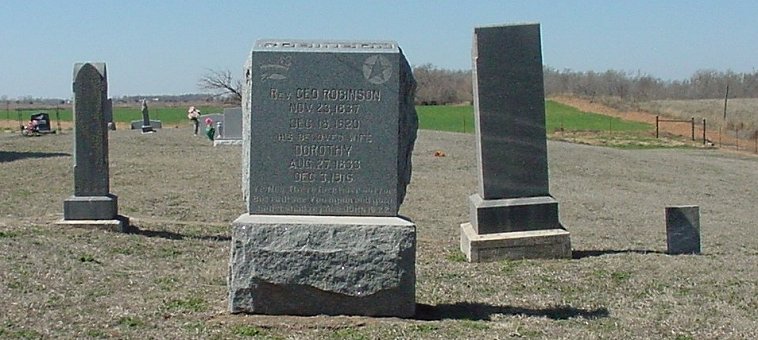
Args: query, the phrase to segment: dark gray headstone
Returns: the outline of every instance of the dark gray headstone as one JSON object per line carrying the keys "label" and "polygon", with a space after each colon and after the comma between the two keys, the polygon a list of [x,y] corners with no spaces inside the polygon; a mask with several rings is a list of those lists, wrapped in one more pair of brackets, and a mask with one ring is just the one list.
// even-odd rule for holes
{"label": "dark gray headstone", "polygon": [[76,64],[75,68],[73,88],[74,94],[75,147],[74,154],[74,196],[101,196],[109,194],[109,169],[107,124],[104,114],[104,109],[107,104],[107,80],[106,67],[104,63],[88,63],[84,64]]}
{"label": "dark gray headstone", "polygon": [[549,195],[546,140],[544,93],[540,33],[540,26],[536,24],[526,25],[480,27],[475,29],[474,42],[474,99],[477,135],[477,154],[479,158],[479,194],[484,199],[496,199],[541,196]]}
{"label": "dark gray headstone", "polygon": [[74,119],[75,123],[74,132],[75,141],[74,152],[74,195],[64,201],[64,220],[111,220],[117,217],[117,197],[109,192],[108,138],[106,117],[104,113],[108,104],[106,67],[104,63],[84,63],[75,65],[73,89],[74,93]]}
{"label": "dark gray headstone", "polygon": [[684,206],[674,206],[665,208],[667,239],[667,249],[668,254],[698,254],[701,252],[700,241],[700,228],[699,207],[694,205],[688,205]]}
{"label": "dark gray headstone", "polygon": [[416,134],[417,120],[413,100],[415,86],[410,67],[395,42],[343,42],[263,40],[257,42],[252,52],[251,133],[249,164],[249,190],[248,209],[250,214],[387,216],[396,216],[410,178],[410,154]]}
{"label": "dark gray headstone", "polygon": [[540,34],[539,24],[518,25],[481,27],[475,29],[473,48],[473,85],[476,125],[479,184],[478,193],[470,198],[472,227],[479,234],[518,231],[552,229],[559,227],[557,201],[550,196],[548,179],[544,95]]}
{"label": "dark gray headstone", "polygon": [[[549,193],[544,95],[540,29],[539,24],[475,27],[472,52],[473,66],[473,84],[479,183],[478,192],[469,197],[471,222],[462,225],[461,248],[470,260],[476,261],[526,257],[571,257],[569,236],[559,222],[558,203]],[[496,235],[488,238],[481,235]]]}

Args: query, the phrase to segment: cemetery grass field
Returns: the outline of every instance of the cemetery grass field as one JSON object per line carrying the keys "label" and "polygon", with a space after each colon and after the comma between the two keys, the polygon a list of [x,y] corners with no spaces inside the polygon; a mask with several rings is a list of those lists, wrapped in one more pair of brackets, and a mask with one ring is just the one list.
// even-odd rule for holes
{"label": "cemetery grass field", "polygon": [[[240,147],[213,147],[206,138],[193,136],[187,123],[149,135],[122,129],[110,133],[110,191],[118,197],[119,213],[131,217],[136,230],[129,234],[57,227],[53,223],[62,216],[63,200],[73,193],[71,132],[32,138],[0,132],[0,300],[0,338],[150,338],[389,339],[398,338],[447,339],[541,338],[742,339],[758,338],[758,240],[755,236],[758,213],[758,157],[705,149],[622,149],[548,141],[551,194],[559,201],[561,222],[571,234],[573,260],[520,260],[477,264],[467,263],[458,249],[460,223],[468,222],[467,196],[478,190],[474,134],[421,130],[413,155],[413,176],[401,214],[417,223],[417,314],[415,318],[315,317],[232,315],[227,312],[226,285],[230,247],[230,223],[246,210],[240,192]],[[664,206],[696,203],[700,208],[702,255],[666,256]],[[443,151],[446,157],[434,157],[436,151]]]}
{"label": "cemetery grass field", "polygon": [[[655,127],[651,124],[626,120],[592,112],[585,112],[570,106],[551,100],[546,100],[546,131],[551,139],[591,145],[598,145],[622,148],[702,147],[702,144],[692,142],[684,137],[669,135],[659,139],[655,138]],[[440,131],[475,133],[474,113],[472,105],[438,105],[436,106],[416,106],[420,129]],[[186,127],[189,123],[186,117],[186,105],[168,105],[156,103],[148,107],[151,120],[160,120],[165,128]],[[30,114],[42,111],[49,112],[53,127],[57,129],[56,111],[62,122],[61,129],[71,129],[72,114],[71,107],[55,109],[29,109],[21,112],[22,119],[27,119]],[[139,107],[114,106],[114,119],[120,129],[128,129],[130,121],[137,121],[142,119]],[[13,111],[0,116],[6,120],[0,120],[0,127],[7,132],[17,131],[18,125],[17,112]],[[197,105],[203,114],[218,113],[223,112],[223,107]],[[740,110],[747,110],[749,105],[743,103]],[[675,110],[678,106],[673,106],[670,110]]]}
{"label": "cemetery grass field", "polygon": [[[549,138],[576,143],[624,148],[696,147],[701,147],[701,144],[693,143],[685,138],[667,134],[666,138],[656,139],[654,134],[655,128],[650,124],[626,120],[590,112],[583,112],[573,107],[550,100],[546,100],[546,128]],[[475,129],[473,106],[468,105],[440,105],[436,106],[416,106],[419,117],[419,128],[427,130],[474,133]],[[155,104],[148,108],[151,120],[160,120],[165,128],[186,127],[189,123],[186,117],[186,105],[171,105]],[[61,122],[61,130],[71,130],[72,115],[71,108],[27,110],[21,112],[22,119],[27,119],[30,114],[46,110],[50,115],[53,128],[57,129],[56,110]],[[140,121],[142,117],[138,107],[115,106],[114,111],[114,118],[119,129],[128,129],[130,121]],[[4,120],[0,120],[0,127],[7,132],[17,131],[18,127],[17,111],[0,115]],[[224,112],[222,106],[198,106],[203,114]]]}

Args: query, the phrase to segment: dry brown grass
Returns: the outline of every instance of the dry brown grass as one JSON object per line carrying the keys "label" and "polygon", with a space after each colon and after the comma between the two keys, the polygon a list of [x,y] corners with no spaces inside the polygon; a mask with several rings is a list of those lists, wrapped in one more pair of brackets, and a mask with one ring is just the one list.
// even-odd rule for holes
{"label": "dry brown grass", "polygon": [[715,128],[721,128],[731,130],[729,131],[741,130],[740,137],[746,139],[754,139],[753,135],[758,131],[758,98],[736,98],[728,100],[727,111],[727,117],[724,121],[724,99],[686,100],[661,100],[639,103],[639,107],[644,110],[669,117],[684,119],[691,119],[693,116],[699,123],[704,117],[709,125]]}
{"label": "dry brown grass", "polygon": [[[468,220],[466,197],[477,189],[473,135],[421,131],[414,155],[414,174],[402,212],[418,225],[417,290],[418,314],[415,319],[349,317],[286,317],[231,315],[226,312],[226,280],[229,251],[229,223],[245,210],[240,193],[240,147],[211,147],[209,140],[194,136],[186,129],[165,129],[149,136],[126,130],[113,131],[110,138],[111,192],[119,196],[119,212],[136,219],[138,233],[124,234],[56,227],[51,223],[61,216],[63,200],[72,193],[72,138],[71,134],[26,138],[0,133],[0,292],[0,338],[220,338],[247,337],[292,339],[493,338],[658,338],[679,339],[758,338],[758,240],[755,236],[758,214],[758,158],[701,149],[622,150],[556,142],[549,142],[551,191],[561,204],[561,220],[572,235],[574,260],[529,260],[476,264],[463,263],[458,247],[458,225]],[[703,256],[670,256],[665,253],[664,206],[689,203],[701,205]],[[444,152],[447,157],[434,157],[436,151]]]}

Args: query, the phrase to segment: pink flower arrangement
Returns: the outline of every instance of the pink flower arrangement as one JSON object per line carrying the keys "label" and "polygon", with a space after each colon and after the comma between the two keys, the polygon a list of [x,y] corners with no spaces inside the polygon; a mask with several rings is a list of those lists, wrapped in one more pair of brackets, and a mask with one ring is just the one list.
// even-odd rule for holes
{"label": "pink flower arrangement", "polygon": [[204,122],[205,122],[206,125],[212,125],[213,121],[210,117],[207,117]]}
{"label": "pink flower arrangement", "polygon": [[199,117],[200,113],[199,109],[198,111],[194,106],[191,106],[188,110],[188,118],[191,119],[196,119]]}

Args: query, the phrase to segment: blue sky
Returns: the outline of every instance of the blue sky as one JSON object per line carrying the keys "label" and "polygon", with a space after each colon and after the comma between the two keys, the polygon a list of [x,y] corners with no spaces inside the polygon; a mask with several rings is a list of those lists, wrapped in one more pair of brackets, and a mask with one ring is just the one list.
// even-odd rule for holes
{"label": "blue sky", "polygon": [[551,67],[581,71],[604,71],[610,69],[645,74],[664,79],[686,79],[699,69],[712,69],[720,71],[753,72],[758,68],[758,1],[684,1],[680,0],[656,1],[501,1],[359,1],[292,1],[280,0],[152,1],[68,0],[64,1],[2,0],[0,4],[0,97],[15,98],[24,96],[70,98],[74,62],[103,61],[107,63],[110,96],[197,93],[197,80],[210,68],[239,72],[255,40],[265,38],[397,40],[412,65],[430,63],[446,69],[469,69],[472,32],[475,26],[524,22],[540,22],[542,28],[543,62]]}

